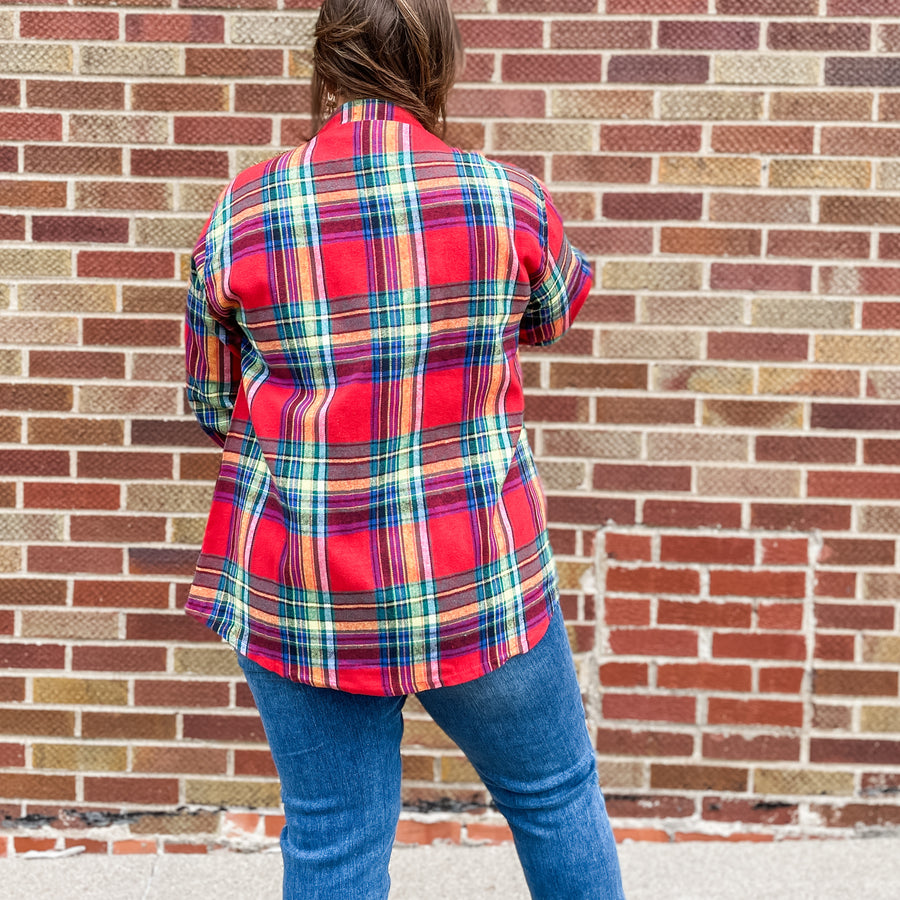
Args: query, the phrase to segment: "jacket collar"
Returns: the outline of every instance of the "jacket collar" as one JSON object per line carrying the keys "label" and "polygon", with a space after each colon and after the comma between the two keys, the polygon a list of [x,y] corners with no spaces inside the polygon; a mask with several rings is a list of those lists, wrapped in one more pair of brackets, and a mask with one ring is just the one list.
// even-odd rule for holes
{"label": "jacket collar", "polygon": [[387,120],[400,122],[406,124],[421,125],[415,117],[405,109],[391,102],[378,99],[357,99],[348,101],[339,107],[323,128],[331,126],[338,123],[343,124],[360,121]]}

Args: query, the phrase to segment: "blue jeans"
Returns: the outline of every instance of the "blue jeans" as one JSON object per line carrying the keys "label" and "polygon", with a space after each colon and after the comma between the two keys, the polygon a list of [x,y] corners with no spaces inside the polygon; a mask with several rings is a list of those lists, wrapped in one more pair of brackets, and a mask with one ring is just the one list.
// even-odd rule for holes
{"label": "blue jeans", "polygon": [[[528,653],[514,657],[492,673],[464,684],[422,692],[417,695],[429,714],[466,754],[509,823],[531,895],[536,900],[619,900],[624,897],[615,843],[598,782],[594,757],[562,615],[557,609],[546,634]],[[280,779],[286,822],[281,836],[285,900],[386,900],[390,885],[388,866],[400,810],[402,710],[405,698],[358,695],[294,683],[240,656],[239,660],[260,712]]]}

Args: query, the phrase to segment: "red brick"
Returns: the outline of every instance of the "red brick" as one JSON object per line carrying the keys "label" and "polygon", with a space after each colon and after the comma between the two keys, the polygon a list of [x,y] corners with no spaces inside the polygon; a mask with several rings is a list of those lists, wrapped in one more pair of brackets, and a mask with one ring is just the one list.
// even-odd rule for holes
{"label": "red brick", "polygon": [[608,64],[607,81],[612,83],[661,84],[672,84],[681,85],[706,83],[709,76],[709,58],[705,56],[677,55],[673,54],[659,55],[631,55],[613,55]]}
{"label": "red brick", "polygon": [[604,605],[604,620],[607,625],[632,626],[648,626],[650,622],[650,602],[648,598],[643,600],[606,597]]}
{"label": "red brick", "polygon": [[543,26],[541,21],[526,19],[471,18],[459,20],[459,26],[465,46],[469,48],[516,48],[541,47],[543,40]]}
{"label": "red brick", "polygon": [[169,588],[167,583],[144,580],[137,581],[103,580],[76,580],[73,587],[73,607],[167,609]]}
{"label": "red brick", "polygon": [[755,153],[775,154],[794,153],[812,153],[815,136],[815,128],[811,125],[714,125],[712,132],[712,148],[718,153],[739,153],[745,155]]}
{"label": "red brick", "polygon": [[799,630],[803,623],[803,606],[798,603],[788,603],[764,602],[759,604],[758,611],[758,625],[759,629],[778,630]]}
{"label": "red brick", "polygon": [[841,224],[862,225],[869,227],[876,225],[900,225],[900,198],[883,196],[877,197],[831,195],[820,197],[820,222],[824,224]]}
{"label": "red brick", "polygon": [[653,527],[676,527],[689,528],[706,527],[739,528],[741,521],[741,506],[736,503],[709,503],[697,501],[671,501],[650,499],[643,504],[643,523]]}
{"label": "red brick", "polygon": [[800,693],[805,672],[804,668],[790,667],[762,667],[759,672],[759,690],[763,693],[777,693],[796,694]]}
{"label": "red brick", "polygon": [[[849,506],[802,504],[781,504],[755,503],[751,506],[751,524],[756,527],[772,530],[810,531],[814,529],[843,531],[850,528],[852,510]],[[851,498],[858,495],[850,493]]]}
{"label": "red brick", "polygon": [[119,646],[101,646],[82,645],[73,647],[73,671],[147,672],[165,672],[167,651],[165,647],[138,647],[125,645]]}
{"label": "red brick", "polygon": [[62,139],[62,117],[58,114],[51,114],[24,112],[6,112],[0,114],[0,132],[7,141],[58,141]]}
{"label": "red brick", "polygon": [[697,632],[676,629],[652,628],[622,628],[611,630],[608,640],[614,653],[632,655],[675,656],[695,656],[697,651]]}
{"label": "red brick", "polygon": [[596,747],[598,752],[605,755],[622,756],[690,756],[693,751],[693,735],[668,731],[635,731],[600,727],[597,732]]}
{"label": "red brick", "polygon": [[175,275],[174,254],[170,252],[150,251],[91,251],[83,250],[78,252],[77,270],[79,277],[108,278],[162,279],[171,278]]}
{"label": "red brick", "polygon": [[854,464],[856,457],[856,441],[851,438],[833,438],[810,436],[792,436],[758,435],[755,440],[756,460],[761,461],[825,463],[837,464],[841,463]]}
{"label": "red brick", "polygon": [[601,396],[596,399],[597,422],[616,424],[694,424],[694,400],[677,400],[647,397],[634,398],[628,397]]}
{"label": "red brick", "polygon": [[884,430],[895,431],[900,429],[900,404],[888,404],[870,405],[834,403],[812,403],[811,427],[815,428],[827,428],[845,430]]}
{"label": "red brick", "polygon": [[799,702],[768,700],[743,700],[720,697],[709,697],[708,722],[713,725],[768,725],[799,728],[803,722],[803,704]]}
{"label": "red brick", "polygon": [[64,208],[67,204],[67,187],[65,182],[57,181],[12,180],[0,181],[0,206],[20,208],[33,207],[49,208],[54,207]]}
{"label": "red brick", "polygon": [[605,537],[605,552],[608,559],[617,560],[635,560],[650,561],[652,552],[650,535],[637,535],[608,533]]}
{"label": "red brick", "polygon": [[864,232],[789,231],[773,230],[769,232],[767,244],[767,255],[772,257],[821,258],[825,259],[846,258],[869,258],[870,235]]}
{"label": "red brick", "polygon": [[825,542],[819,558],[822,564],[842,566],[891,566],[895,564],[896,549],[894,540],[857,539],[841,539],[829,537]]}
{"label": "red brick", "polygon": [[239,775],[263,777],[277,777],[277,771],[269,751],[244,750],[236,749],[234,753],[234,775]]}
{"label": "red brick", "polygon": [[702,755],[707,758],[713,758],[743,760],[800,760],[800,743],[799,738],[781,735],[757,735],[750,737],[742,735],[720,734],[703,734]]}
{"label": "red brick", "polygon": [[211,635],[214,640],[216,635],[196,620],[180,613],[166,615],[159,613],[128,613],[126,620],[126,639],[133,641],[147,640],[180,643],[209,642]]}
{"label": "red brick", "polygon": [[900,773],[876,772],[878,773],[863,773],[861,780],[861,785],[863,793],[868,795],[882,793],[891,794],[896,793],[900,793]]}
{"label": "red brick", "polygon": [[543,54],[534,52],[526,54],[504,54],[501,65],[501,77],[505,83],[557,83],[580,82],[595,84],[602,80],[602,57],[598,54]]}
{"label": "red brick", "polygon": [[818,669],[813,674],[814,691],[818,695],[874,696],[896,697],[898,692],[898,673],[884,670],[851,670],[843,669]]}
{"label": "red brick", "polygon": [[691,491],[691,469],[687,466],[654,466],[598,464],[593,467],[593,486],[596,490],[625,492],[630,491],[644,492]]}
{"label": "red brick", "polygon": [[29,373],[32,377],[47,378],[78,378],[79,380],[95,378],[123,378],[125,374],[125,358],[124,353],[56,350],[52,351],[31,350],[30,355]]}
{"label": "red brick", "polygon": [[[76,81],[67,79],[63,81],[57,80],[29,80],[26,84],[27,106],[34,108],[75,109],[124,109],[125,84],[113,82]],[[98,151],[104,148],[90,148]]]}
{"label": "red brick", "polygon": [[752,617],[752,608],[750,603],[726,603],[706,601],[696,602],[670,601],[661,598],[658,602],[657,621],[659,625],[686,625],[700,627],[750,628]]}
{"label": "red brick", "polygon": [[25,38],[33,38],[45,40],[113,40],[119,39],[119,16],[113,12],[57,11],[43,11],[21,11],[20,16],[20,37]]}
{"label": "red brick", "polygon": [[29,546],[27,552],[28,569],[32,572],[113,574],[121,572],[123,567],[122,551],[117,548],[74,546]]}
{"label": "red brick", "polygon": [[760,24],[753,22],[742,22],[663,20],[658,25],[658,46],[663,49],[726,50],[754,50],[759,47]]}
{"label": "red brick", "polygon": [[681,193],[604,193],[602,203],[602,215],[608,219],[659,220],[678,219],[699,219],[702,211],[702,195]]}
{"label": "red brick", "polygon": [[704,820],[747,823],[755,823],[763,825],[788,825],[796,823],[798,816],[798,808],[795,803],[763,801],[755,799],[745,799],[706,797],[702,803],[702,816]]}
{"label": "red brick", "polygon": [[0,702],[5,703],[18,703],[25,700],[25,679],[16,677],[0,677]]}
{"label": "red brick", "polygon": [[900,807],[896,804],[873,805],[868,803],[849,803],[840,806],[819,804],[813,804],[811,810],[812,814],[819,816],[826,826],[838,828],[858,828],[863,827],[871,829],[877,828],[881,830],[895,829],[900,822]]}
{"label": "red brick", "polygon": [[752,539],[736,538],[723,538],[696,536],[662,535],[660,547],[660,560],[666,562],[714,562],[719,564],[752,565],[754,561],[754,543]]}
{"label": "red brick", "polygon": [[158,14],[128,14],[125,18],[125,37],[128,42],[219,43],[224,41],[224,17],[219,15],[198,15],[162,13]]}
{"label": "red brick", "polygon": [[627,569],[611,566],[607,572],[606,589],[611,592],[648,593],[693,594],[699,593],[699,575],[697,571],[688,569],[675,569],[648,567],[632,568]]}
{"label": "red brick", "polygon": [[694,722],[696,701],[694,697],[665,695],[618,694],[606,693],[601,701],[604,719],[624,719],[650,721],[690,723]]}
{"label": "red brick", "polygon": [[[24,149],[24,169],[28,172],[43,172],[57,174],[75,174],[118,175],[122,174],[122,149],[113,147],[86,147],[55,145],[26,145]],[[44,221],[52,221],[58,217],[42,217]]]}
{"label": "red brick", "polygon": [[[896,302],[892,301],[885,302],[873,301],[863,303],[862,328],[869,330],[883,330],[900,329],[900,311]],[[883,242],[888,235],[882,235]]]}
{"label": "red brick", "polygon": [[854,293],[863,294],[888,295],[894,295],[900,291],[900,271],[895,267],[870,266],[851,269],[844,267],[822,267],[819,285],[824,292],[840,292],[843,278],[849,275],[858,282],[858,286],[854,288]]}
{"label": "red brick", "polygon": [[[893,128],[825,126],[822,130],[822,146],[821,151],[822,155],[859,156],[877,156],[896,157],[900,152],[900,129]],[[898,76],[900,76],[900,67],[897,68]]]}
{"label": "red brick", "polygon": [[50,579],[42,579],[31,576],[26,578],[7,578],[2,581],[4,604],[8,606],[29,605],[46,605],[61,606],[66,604],[66,581]]}
{"label": "red brick", "polygon": [[820,738],[812,737],[810,744],[810,763],[837,763],[883,765],[893,766],[900,757],[900,740],[839,738]]}
{"label": "red brick", "polygon": [[816,573],[814,592],[815,596],[844,598],[856,596],[856,572],[835,572],[821,571]]}
{"label": "red brick", "polygon": [[69,455],[66,451],[17,449],[4,451],[0,458],[0,475],[9,476],[66,476],[70,474]]}
{"label": "red brick", "polygon": [[175,680],[144,680],[136,679],[134,691],[134,703],[138,706],[207,707],[227,707],[229,703],[229,685],[225,682],[191,680],[187,690],[185,681]]}
{"label": "red brick", "polygon": [[854,639],[852,635],[816,635],[814,651],[815,659],[842,661],[852,661],[855,656]]}
{"label": "red brick", "polygon": [[211,443],[209,438],[201,429],[196,421],[187,420],[141,419],[133,419],[131,425],[131,442],[133,446],[149,446],[208,447]]}
{"label": "red brick", "polygon": [[770,566],[796,566],[805,565],[809,557],[809,542],[804,538],[764,538],[759,542],[762,550],[762,564]]}
{"label": "red brick", "polygon": [[129,239],[129,224],[126,218],[83,216],[34,216],[32,227],[33,240],[37,242],[58,242],[127,243]]}
{"label": "red brick", "polygon": [[51,482],[26,482],[24,486],[24,504],[26,508],[63,509],[119,509],[121,502],[121,491],[119,486],[110,484]]}
{"label": "red brick", "polygon": [[65,664],[65,646],[52,644],[24,644],[0,643],[0,667],[12,669],[62,669]]}
{"label": "red brick", "polygon": [[782,292],[788,291],[807,292],[811,290],[812,267],[800,265],[713,263],[711,267],[710,287],[715,290],[775,291]]}
{"label": "red brick", "polygon": [[[552,162],[552,172],[554,181],[623,184],[646,184],[650,182],[652,171],[652,159],[644,157],[605,156],[601,154],[554,154]],[[641,195],[631,195],[637,197]]]}
{"label": "red brick", "polygon": [[633,14],[668,15],[703,14],[708,11],[706,0],[606,0],[606,13],[612,15]]}
{"label": "red brick", "polygon": [[281,76],[283,69],[283,51],[278,49],[210,48],[189,48],[185,49],[185,74],[189,76],[236,77],[245,78],[255,76]]}
{"label": "red brick", "polygon": [[720,658],[780,659],[806,659],[806,641],[802,635],[788,634],[765,634],[724,632],[713,634],[713,657]]}
{"label": "red brick", "polygon": [[[85,344],[157,347],[161,345],[177,346],[180,342],[181,326],[177,321],[169,319],[128,317],[110,318],[86,318],[83,324],[83,339]],[[141,257],[141,253],[134,253],[135,258]]]}
{"label": "red brick", "polygon": [[699,152],[701,144],[701,127],[696,125],[650,125],[628,124],[602,124],[601,129],[601,151],[612,152]]}
{"label": "red brick", "polygon": [[26,221],[24,216],[10,215],[0,215],[0,240],[9,241],[20,241],[25,239],[25,229]]}
{"label": "red brick", "polygon": [[209,150],[155,149],[142,149],[136,148],[131,151],[131,173],[135,176],[156,176],[169,178],[182,177],[196,177],[227,178],[229,173],[228,152]]}
{"label": "red brick", "polygon": [[[576,49],[587,48],[610,49],[650,49],[652,40],[652,24],[648,21],[593,21],[581,19],[568,21],[564,20],[551,22],[551,46],[555,48]],[[595,4],[591,1],[591,10],[595,10]]]}
{"label": "red brick", "polygon": [[196,739],[222,741],[264,742],[266,737],[258,715],[236,715],[232,714],[202,715],[186,713],[184,717],[183,736],[188,739]]}
{"label": "red brick", "polygon": [[161,542],[166,541],[166,520],[161,517],[115,516],[72,516],[70,522],[70,539],[75,542],[118,543],[144,542],[148,541]]}
{"label": "red brick", "polygon": [[895,57],[865,58],[855,57],[831,57],[825,59],[825,85],[868,86],[877,86],[896,87],[900,82],[900,61]]}
{"label": "red brick", "polygon": [[657,672],[657,687],[686,690],[737,691],[744,692],[750,691],[752,686],[752,672],[750,666],[732,666],[709,663],[693,663],[689,664],[659,664]]}
{"label": "red brick", "polygon": [[599,679],[601,684],[608,687],[625,687],[646,686],[648,682],[648,667],[646,663],[605,663],[599,667]]}
{"label": "red brick", "polygon": [[816,603],[815,607],[816,629],[829,628],[849,630],[892,630],[894,626],[894,610],[891,606],[883,605]]}
{"label": "red brick", "polygon": [[[879,236],[878,253],[880,259],[891,259],[895,260],[900,259],[900,234],[892,233],[883,233]],[[865,324],[866,316],[866,307],[870,305],[874,307],[883,306],[890,308],[891,304],[885,304],[874,303],[870,304],[864,304],[863,311],[863,328],[871,327]],[[894,314],[893,310],[888,316]]]}
{"label": "red brick", "polygon": [[272,122],[270,118],[229,116],[214,116],[192,117],[176,116],[174,120],[174,139],[176,144],[229,144],[252,145],[269,144],[272,139]]}
{"label": "red brick", "polygon": [[767,45],[771,50],[842,51],[866,51],[871,48],[870,27],[868,23],[773,22],[769,24],[767,32]]}
{"label": "red brick", "polygon": [[173,805],[179,801],[179,786],[177,778],[151,778],[146,775],[135,777],[98,777],[84,776],[84,798],[86,802]]}
{"label": "red brick", "polygon": [[173,472],[173,456],[169,453],[133,452],[113,451],[79,451],[77,458],[77,472],[79,478],[112,479],[130,480],[138,478],[145,479],[171,479]]}
{"label": "red brick", "polygon": [[22,773],[6,773],[0,775],[0,796],[18,800],[25,798],[32,800],[74,801],[76,797],[75,777],[71,775],[53,775]]}
{"label": "red brick", "polygon": [[736,596],[801,598],[805,596],[805,573],[796,571],[751,571],[711,570],[710,575],[710,595],[715,596],[732,595]]}
{"label": "red brick", "polygon": [[660,249],[663,253],[708,255],[717,256],[758,256],[761,251],[761,232],[757,230],[677,227],[662,227]]}
{"label": "red brick", "polygon": [[20,88],[18,79],[6,78],[0,80],[0,105],[16,107],[20,106]]}

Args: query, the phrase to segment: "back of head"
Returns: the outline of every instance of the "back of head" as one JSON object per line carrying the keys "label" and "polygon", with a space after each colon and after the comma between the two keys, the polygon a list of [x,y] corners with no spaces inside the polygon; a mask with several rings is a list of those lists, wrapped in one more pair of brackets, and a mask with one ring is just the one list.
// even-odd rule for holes
{"label": "back of head", "polygon": [[326,96],[335,95],[343,101],[354,99],[378,99],[393,102],[409,111],[431,131],[437,133],[443,126],[447,96],[462,62],[462,43],[458,27],[450,10],[448,0],[323,0],[315,31],[312,95],[313,128],[316,132],[330,111]]}

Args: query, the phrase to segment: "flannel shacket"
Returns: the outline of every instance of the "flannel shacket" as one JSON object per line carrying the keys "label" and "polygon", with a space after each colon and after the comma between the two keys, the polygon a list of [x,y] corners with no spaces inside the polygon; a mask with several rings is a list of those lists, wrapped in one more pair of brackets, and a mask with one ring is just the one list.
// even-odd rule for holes
{"label": "flannel shacket", "polygon": [[224,449],[209,519],[186,608],[237,650],[268,669],[301,683],[372,695],[406,694],[475,679],[533,646],[545,631],[558,599],[557,577],[546,530],[544,499],[523,425],[523,394],[518,345],[551,343],[565,332],[590,290],[590,268],[564,236],[561,220],[540,183],[522,170],[448,147],[406,111],[382,100],[345,103],[309,143],[240,173],[224,191],[194,251],[186,321],[188,398],[203,429]]}

